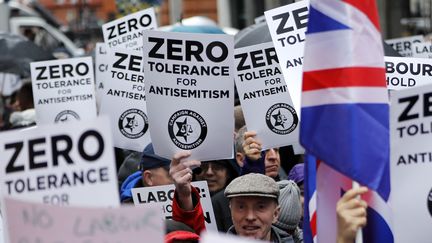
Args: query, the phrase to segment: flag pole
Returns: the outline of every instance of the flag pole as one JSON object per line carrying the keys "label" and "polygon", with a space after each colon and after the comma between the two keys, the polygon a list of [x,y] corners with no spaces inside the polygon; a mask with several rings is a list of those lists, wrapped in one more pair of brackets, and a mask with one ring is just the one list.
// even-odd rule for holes
{"label": "flag pole", "polygon": [[[363,243],[363,237],[362,230],[361,228],[357,231],[356,236],[355,243]],[[360,186],[358,182],[354,181],[352,181],[352,188],[355,189],[359,188]],[[356,198],[359,198],[360,200],[360,195]]]}

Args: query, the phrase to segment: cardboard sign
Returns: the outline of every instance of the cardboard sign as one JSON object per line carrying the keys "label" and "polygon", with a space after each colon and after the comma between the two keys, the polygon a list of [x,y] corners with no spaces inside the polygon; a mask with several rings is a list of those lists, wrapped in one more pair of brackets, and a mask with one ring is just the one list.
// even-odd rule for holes
{"label": "cardboard sign", "polygon": [[107,52],[107,48],[105,44],[103,43],[96,43],[95,56],[95,67],[96,91],[96,95],[98,107],[100,107],[101,99],[103,95],[104,89],[104,83],[106,83],[110,76],[109,69],[108,71],[109,61],[109,56]]}
{"label": "cardboard sign", "polygon": [[151,207],[141,208],[132,207],[112,208],[92,208],[70,207],[62,207],[32,203],[5,198],[5,214],[7,222],[7,227],[9,243],[40,242],[50,243],[54,242],[71,243],[82,242],[105,243],[125,243],[141,241],[150,242],[163,242],[165,229],[164,223],[160,212]]}
{"label": "cardboard sign", "polygon": [[[175,185],[167,185],[165,186],[158,186],[135,188],[132,189],[133,198],[134,204],[138,206],[147,205],[157,205],[162,211],[165,218],[170,219],[172,218],[172,202],[174,195]],[[198,190],[200,194],[200,199],[204,215],[205,220],[206,228],[210,230],[217,231],[217,226],[212,205],[211,200],[209,189],[206,181],[198,181],[190,183]]]}
{"label": "cardboard sign", "polygon": [[237,71],[235,80],[246,123],[249,130],[255,130],[257,133],[257,137],[262,143],[262,149],[266,149],[289,145],[299,140],[299,120],[291,100],[286,83],[283,77],[276,53],[272,42],[235,49],[235,59]]}
{"label": "cardboard sign", "polygon": [[432,58],[432,43],[428,42],[422,42],[420,43],[414,43],[412,47],[413,49],[413,57],[424,58]]}
{"label": "cardboard sign", "polygon": [[293,150],[294,154],[305,154],[305,150],[298,141],[297,143],[295,143],[291,146],[293,146]]}
{"label": "cardboard sign", "polygon": [[0,91],[1,95],[5,96],[9,96],[13,94],[14,92],[19,90],[21,87],[23,83],[19,76],[19,75],[8,73],[1,73],[0,71]]}
{"label": "cardboard sign", "polygon": [[390,200],[393,211],[393,231],[395,242],[429,242],[432,237],[432,231],[429,229],[432,224],[432,179],[431,175],[432,167],[432,148],[431,144],[432,122],[432,85],[427,85],[393,92],[391,96],[391,114],[390,119],[391,151],[391,195]]}
{"label": "cardboard sign", "polygon": [[387,82],[387,86],[389,89],[398,90],[412,87],[421,85],[432,84],[432,59],[405,57],[385,57],[386,78]]}
{"label": "cardboard sign", "polygon": [[19,131],[14,130],[3,132],[0,137],[0,187],[1,195],[10,195],[11,197],[50,204],[67,205],[102,206],[119,206],[118,186],[113,147],[110,129],[107,118],[103,117],[90,121],[86,121],[63,124],[39,126],[36,128]]}
{"label": "cardboard sign", "polygon": [[146,145],[150,143],[150,139],[148,118],[146,106],[146,98],[144,80],[144,76],[142,68],[142,64],[143,60],[141,52],[136,50],[116,49],[112,49],[109,53],[109,78],[105,84],[104,93],[101,104],[100,113],[109,115],[111,122],[111,128],[114,138],[114,145],[119,148],[128,149],[141,152]]}
{"label": "cardboard sign", "polygon": [[222,243],[220,242],[227,243],[263,243],[263,241],[254,240],[250,238],[241,237],[234,235],[230,234],[213,232],[209,231],[204,231],[201,238],[199,243]]}
{"label": "cardboard sign", "polygon": [[108,48],[117,48],[132,49],[141,50],[143,45],[142,38],[142,31],[148,29],[153,29],[157,28],[157,22],[153,8],[149,8],[144,10],[131,14],[107,23],[102,26],[104,41]]}
{"label": "cardboard sign", "polygon": [[424,39],[422,35],[418,35],[414,36],[398,38],[397,38],[385,40],[385,43],[389,45],[401,55],[407,57],[412,57],[413,55],[413,44],[415,43],[419,43],[423,42],[423,38]]}
{"label": "cardboard sign", "polygon": [[30,63],[31,71],[34,103],[35,107],[38,125],[81,120],[90,120],[96,118],[97,114],[96,106],[95,87],[93,73],[93,65],[91,57],[84,57],[80,58],[66,59],[37,62]]}
{"label": "cardboard sign", "polygon": [[294,3],[270,10],[265,12],[266,19],[270,32],[279,60],[280,65],[284,76],[296,111],[299,113],[301,105],[302,79],[302,71],[304,50],[305,36],[308,20],[308,14],[309,0],[304,0],[299,2]]}
{"label": "cardboard sign", "polygon": [[3,223],[2,214],[0,214],[0,243],[4,243],[4,234],[5,234],[3,230]]}
{"label": "cardboard sign", "polygon": [[146,80],[147,109],[149,114],[150,130],[152,141],[156,154],[166,158],[171,158],[177,151],[188,150],[194,151],[190,159],[204,160],[211,160],[229,158],[233,158],[234,104],[234,92],[233,37],[228,35],[177,33],[154,31],[144,31],[144,68]]}

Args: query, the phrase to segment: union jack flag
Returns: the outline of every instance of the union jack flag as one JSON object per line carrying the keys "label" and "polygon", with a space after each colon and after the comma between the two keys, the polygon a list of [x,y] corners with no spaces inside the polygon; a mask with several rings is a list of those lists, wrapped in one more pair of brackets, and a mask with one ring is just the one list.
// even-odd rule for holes
{"label": "union jack flag", "polygon": [[[336,171],[374,190],[366,198],[372,211],[368,209],[368,226],[364,230],[364,242],[394,242],[390,226],[387,202],[390,194],[389,161],[389,113],[388,98],[385,77],[383,47],[379,27],[378,17],[375,0],[310,0],[308,28],[306,35],[304,65],[300,139],[307,152],[322,161]],[[308,200],[312,198],[305,198],[306,206],[310,206]],[[320,210],[320,203],[318,199],[316,209]],[[343,185],[335,190],[346,189]],[[315,184],[318,190],[319,197],[320,185]],[[315,188],[304,189],[313,192]],[[316,172],[319,179],[320,168]],[[305,167],[314,168],[313,164]],[[307,163],[314,160],[308,158]],[[306,217],[314,214],[310,212]]]}

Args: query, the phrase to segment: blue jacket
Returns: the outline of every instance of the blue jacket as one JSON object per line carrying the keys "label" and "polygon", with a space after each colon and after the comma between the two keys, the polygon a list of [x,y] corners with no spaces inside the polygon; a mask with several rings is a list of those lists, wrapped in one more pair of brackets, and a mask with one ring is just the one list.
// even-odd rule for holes
{"label": "blue jacket", "polygon": [[120,193],[120,199],[122,203],[128,202],[132,202],[132,188],[134,188],[141,184],[142,172],[143,171],[138,171],[128,176],[121,186]]}

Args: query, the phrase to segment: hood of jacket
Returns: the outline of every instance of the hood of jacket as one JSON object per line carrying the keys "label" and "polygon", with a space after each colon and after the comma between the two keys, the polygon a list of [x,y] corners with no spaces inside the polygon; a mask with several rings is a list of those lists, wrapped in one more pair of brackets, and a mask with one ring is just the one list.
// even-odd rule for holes
{"label": "hood of jacket", "polygon": [[142,176],[142,171],[137,171],[126,178],[126,179],[121,186],[120,191],[120,196],[121,202],[123,202],[132,198],[132,188],[135,188],[138,183],[140,183]]}

